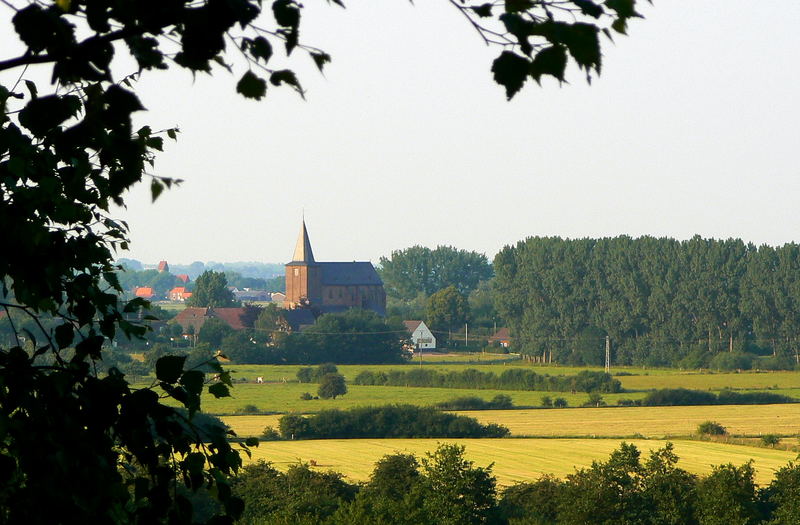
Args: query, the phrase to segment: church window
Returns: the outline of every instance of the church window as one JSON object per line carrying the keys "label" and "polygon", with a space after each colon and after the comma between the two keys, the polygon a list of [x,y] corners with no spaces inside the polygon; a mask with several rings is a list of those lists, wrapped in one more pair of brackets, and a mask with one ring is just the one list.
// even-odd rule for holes
{"label": "church window", "polygon": [[294,276],[299,276],[299,268],[294,268],[293,270]]}

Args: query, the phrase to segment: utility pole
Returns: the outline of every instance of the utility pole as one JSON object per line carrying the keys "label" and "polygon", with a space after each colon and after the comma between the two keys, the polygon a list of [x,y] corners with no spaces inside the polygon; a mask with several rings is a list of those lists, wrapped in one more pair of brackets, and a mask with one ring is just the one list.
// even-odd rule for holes
{"label": "utility pole", "polygon": [[610,337],[607,335],[605,338],[605,371],[606,373],[610,373]]}
{"label": "utility pole", "polygon": [[465,323],[465,347],[468,347],[468,323]]}

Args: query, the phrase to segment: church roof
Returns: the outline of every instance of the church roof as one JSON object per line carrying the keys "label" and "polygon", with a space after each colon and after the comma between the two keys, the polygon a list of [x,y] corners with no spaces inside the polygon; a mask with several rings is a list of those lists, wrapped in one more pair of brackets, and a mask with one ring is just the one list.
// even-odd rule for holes
{"label": "church roof", "polygon": [[301,230],[299,235],[297,241],[292,260],[293,263],[302,262],[311,264],[315,262],[308,234],[304,220],[303,219]]}
{"label": "church roof", "polygon": [[321,262],[316,264],[321,268],[321,284],[326,285],[336,285],[340,286],[359,285],[383,285],[382,281],[373,266],[370,262]]}

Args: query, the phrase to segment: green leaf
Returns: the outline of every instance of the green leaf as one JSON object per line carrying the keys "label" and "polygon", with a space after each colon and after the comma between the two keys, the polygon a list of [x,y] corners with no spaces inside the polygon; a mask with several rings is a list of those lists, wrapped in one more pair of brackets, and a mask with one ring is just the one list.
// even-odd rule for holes
{"label": "green leaf", "polygon": [[176,383],[182,374],[184,364],[186,360],[186,356],[179,356],[167,355],[158,359],[156,363],[156,378],[166,383]]}
{"label": "green leaf", "polygon": [[509,51],[503,51],[499,57],[494,61],[491,69],[495,81],[499,84],[505,87],[507,98],[509,100],[521,89],[529,73],[530,64],[529,60],[524,57],[515,54]]}
{"label": "green leaf", "polygon": [[531,0],[505,0],[505,11],[508,13],[516,13],[526,11],[534,6],[534,2]]}
{"label": "green leaf", "polygon": [[151,183],[151,190],[152,202],[155,202],[164,190],[164,186],[159,180],[154,178]]}
{"label": "green leaf", "polygon": [[272,73],[270,77],[270,81],[274,86],[279,86],[283,83],[289,84],[291,86],[303,97],[303,91],[298,81],[294,72],[290,70],[280,70]]}
{"label": "green leaf", "polygon": [[37,98],[38,94],[38,90],[36,84],[30,80],[26,80],[24,81],[32,99],[33,99]]}
{"label": "green leaf", "polygon": [[564,41],[568,48],[570,53],[578,64],[583,68],[587,70],[593,68],[599,71],[601,64],[601,56],[600,45],[598,37],[598,28],[594,25],[582,23],[577,23],[567,26],[568,30],[565,32]]}
{"label": "green leaf", "polygon": [[209,393],[213,395],[215,398],[230,397],[230,392],[229,388],[224,384],[220,383],[216,383],[208,387]]}
{"label": "green leaf", "polygon": [[19,115],[20,123],[38,137],[42,137],[65,121],[76,115],[81,106],[80,99],[74,96],[47,95],[49,96],[35,98],[28,102]]}
{"label": "green leaf", "polygon": [[254,38],[253,40],[250,49],[251,54],[257,59],[261,59],[266,65],[273,53],[271,45],[267,39],[261,36]]}
{"label": "green leaf", "polygon": [[491,10],[493,5],[489,3],[486,3],[479,6],[471,6],[470,9],[478,16],[484,18],[491,17],[492,15]]}
{"label": "green leaf", "polygon": [[74,329],[72,325],[68,323],[64,323],[56,327],[54,335],[56,343],[60,349],[67,348],[72,342],[74,338]]}
{"label": "green leaf", "polygon": [[605,5],[616,12],[618,17],[623,18],[639,17],[640,16],[635,9],[635,0],[606,0]]}
{"label": "green leaf", "polygon": [[553,46],[542,49],[534,58],[530,67],[530,74],[539,84],[542,75],[547,74],[551,75],[561,81],[564,81],[564,75],[567,62],[567,55],[564,46]]}
{"label": "green leaf", "polygon": [[245,445],[249,447],[257,447],[259,443],[259,439],[255,437],[250,437],[245,440]]}
{"label": "green leaf", "polygon": [[188,370],[181,375],[180,380],[180,384],[184,386],[188,393],[199,396],[201,393],[204,385],[205,375],[203,372],[196,370]]}
{"label": "green leaf", "polygon": [[265,80],[257,76],[251,71],[247,71],[242,77],[237,84],[236,90],[245,97],[259,100],[266,95],[267,84]]}
{"label": "green leaf", "polygon": [[327,53],[321,52],[314,52],[310,54],[320,72],[322,72],[325,64],[331,62],[331,57]]}
{"label": "green leaf", "polygon": [[599,5],[590,0],[571,0],[574,4],[580,8],[583,14],[597,18],[604,14],[603,7]]}

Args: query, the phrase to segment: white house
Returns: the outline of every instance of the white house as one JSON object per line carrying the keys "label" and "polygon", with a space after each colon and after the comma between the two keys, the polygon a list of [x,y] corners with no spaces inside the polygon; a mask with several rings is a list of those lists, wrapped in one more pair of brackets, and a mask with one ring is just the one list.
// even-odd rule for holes
{"label": "white house", "polygon": [[436,339],[431,331],[422,320],[408,320],[403,322],[411,336],[411,339],[417,348],[422,349],[432,350],[436,348]]}

